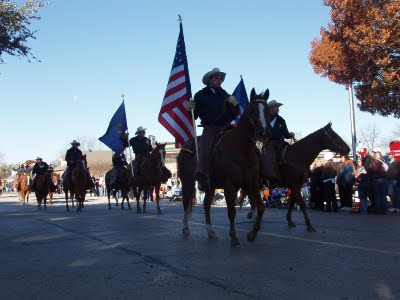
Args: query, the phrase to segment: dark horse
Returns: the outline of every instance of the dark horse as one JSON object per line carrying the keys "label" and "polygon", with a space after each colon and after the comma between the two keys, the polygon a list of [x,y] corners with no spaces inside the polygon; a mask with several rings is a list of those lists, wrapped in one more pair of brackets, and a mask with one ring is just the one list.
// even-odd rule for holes
{"label": "dark horse", "polygon": [[[260,173],[259,152],[256,146],[256,142],[267,139],[270,135],[269,116],[270,112],[266,101],[269,95],[268,89],[263,95],[256,95],[255,90],[251,90],[251,101],[246,109],[243,113],[236,127],[227,132],[215,143],[212,164],[211,189],[205,193],[204,206],[207,232],[210,239],[216,238],[216,235],[212,228],[211,222],[210,211],[211,204],[216,188],[223,188],[228,209],[228,213],[230,224],[231,247],[240,247],[240,243],[236,235],[234,221],[236,213],[235,205],[238,191],[241,188],[245,189],[251,200],[257,207],[257,218],[251,231],[247,234],[247,238],[250,242],[254,241],[260,228],[265,207],[262,201],[260,193]],[[181,150],[178,156],[178,174],[181,180],[182,185],[184,212],[183,227],[182,231],[185,236],[190,234],[188,223],[188,218],[191,211],[192,204],[192,200],[195,195],[195,181],[194,176],[196,168],[196,158],[194,154],[186,150],[190,145],[185,145]]]}
{"label": "dark horse", "polygon": [[38,175],[39,177],[36,183],[35,192],[36,197],[38,205],[38,209],[41,209],[41,205],[43,201],[44,209],[47,209],[47,198],[49,191],[49,187],[51,179],[51,175],[49,172],[45,172],[44,174]]}
{"label": "dark horse", "polygon": [[116,185],[112,187],[110,185],[111,174],[112,170],[110,170],[106,173],[105,178],[106,188],[107,192],[108,202],[109,209],[111,209],[110,197],[111,195],[112,194],[116,201],[116,206],[118,206],[117,191],[120,191],[122,199],[121,204],[121,209],[124,209],[124,202],[126,199],[128,206],[129,210],[131,207],[129,200],[129,195],[128,195],[130,188],[129,183],[129,179],[131,175],[131,169],[126,168],[118,167],[118,172]]}
{"label": "dark horse", "polygon": [[[328,123],[326,126],[310,134],[304,138],[289,146],[284,150],[280,167],[281,179],[281,187],[288,187],[291,191],[289,201],[288,211],[286,217],[289,227],[294,227],[296,226],[291,217],[292,211],[295,203],[299,204],[303,213],[308,232],[316,231],[311,224],[311,223],[306,210],[306,206],[301,195],[301,187],[305,180],[311,164],[322,150],[328,149],[342,155],[348,154],[350,150],[348,145],[346,143],[331,127],[331,123]],[[261,153],[265,156],[264,146]]]}
{"label": "dark horse", "polygon": [[137,202],[137,214],[142,212],[140,205],[140,196],[143,190],[143,213],[147,213],[146,208],[147,193],[150,186],[154,186],[155,190],[157,207],[157,213],[161,215],[161,211],[159,203],[160,197],[159,195],[161,183],[166,182],[171,175],[169,171],[165,172],[167,170],[164,165],[165,165],[165,149],[166,143],[162,144],[156,143],[156,146],[149,156],[145,160],[141,169],[140,174],[134,177],[130,180],[133,187],[134,194],[136,198]]}
{"label": "dark horse", "polygon": [[68,191],[73,204],[74,196],[77,200],[78,206],[77,211],[80,211],[83,207],[84,202],[87,188],[87,184],[90,179],[88,176],[87,168],[86,155],[82,155],[81,159],[79,159],[75,165],[71,167],[69,184],[63,187],[65,195],[66,201],[66,205],[67,211],[69,211],[68,198]]}

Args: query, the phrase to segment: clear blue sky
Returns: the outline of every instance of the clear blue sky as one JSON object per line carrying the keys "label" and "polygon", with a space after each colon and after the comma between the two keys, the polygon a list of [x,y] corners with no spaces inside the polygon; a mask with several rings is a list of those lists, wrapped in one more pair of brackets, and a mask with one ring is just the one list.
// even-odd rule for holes
{"label": "clear blue sky", "polygon": [[[194,1],[78,0],[53,0],[50,6],[39,11],[42,19],[32,23],[32,29],[38,29],[37,39],[29,42],[33,52],[42,62],[4,56],[5,64],[0,65],[0,94],[2,133],[0,152],[5,154],[8,162],[13,163],[41,156],[47,161],[55,160],[60,152],[74,139],[80,136],[99,137],[105,133],[111,117],[121,102],[121,93],[125,94],[125,99],[129,129],[132,134],[138,126],[148,127],[147,135],[154,134],[159,142],[173,141],[173,137],[159,124],[157,119],[172,64],[179,30],[178,13],[182,15],[184,32],[193,94],[203,87],[201,79],[206,72],[216,67],[227,73],[223,88],[232,93],[242,74],[248,93],[253,86],[259,92],[269,87],[271,98],[283,102],[280,113],[286,119],[289,129],[305,136],[332,121],[334,129],[347,141],[351,141],[348,93],[344,88],[314,74],[308,59],[312,40],[317,37],[321,26],[327,26],[330,19],[329,8],[322,6],[322,0],[302,1],[269,1],[261,0],[245,1],[211,0]],[[356,129],[364,128],[374,122],[386,133],[399,124],[398,119],[375,116],[356,110]]]}

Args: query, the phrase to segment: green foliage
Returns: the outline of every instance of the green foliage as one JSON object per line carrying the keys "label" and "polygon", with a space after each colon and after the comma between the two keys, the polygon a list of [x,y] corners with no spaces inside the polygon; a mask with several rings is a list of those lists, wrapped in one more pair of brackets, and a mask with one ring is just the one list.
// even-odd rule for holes
{"label": "green foliage", "polygon": [[2,57],[5,53],[14,56],[19,56],[35,59],[36,59],[31,52],[31,48],[26,45],[27,41],[30,39],[35,39],[35,33],[38,31],[32,31],[29,27],[31,24],[31,20],[40,19],[37,13],[39,9],[48,5],[41,0],[29,0],[19,7],[12,1],[8,0],[0,0],[0,63],[4,63]]}

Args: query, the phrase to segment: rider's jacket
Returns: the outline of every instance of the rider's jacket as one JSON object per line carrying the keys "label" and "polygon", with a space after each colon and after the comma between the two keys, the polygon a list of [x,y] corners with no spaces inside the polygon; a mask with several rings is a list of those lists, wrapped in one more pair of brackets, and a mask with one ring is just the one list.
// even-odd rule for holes
{"label": "rider's jacket", "polygon": [[27,167],[19,167],[17,170],[17,174],[19,175],[23,174],[27,174],[30,173],[30,169],[31,171],[30,167],[26,166]]}
{"label": "rider's jacket", "polygon": [[196,120],[199,117],[203,126],[213,125],[218,126],[225,126],[230,124],[232,120],[236,118],[238,114],[239,106],[234,106],[225,100],[230,96],[224,89],[220,88],[214,88],[206,87],[201,90],[195,94],[194,99],[196,106],[194,112]]}
{"label": "rider's jacket", "polygon": [[45,162],[37,162],[34,166],[32,172],[32,174],[41,175],[43,174],[47,171],[49,167],[47,163]]}
{"label": "rider's jacket", "polygon": [[[143,137],[143,138],[138,135],[129,140],[129,143],[132,148],[133,152],[134,150],[135,155],[145,154],[151,152],[153,149],[151,143],[151,142],[147,137]],[[124,147],[129,147],[128,142],[126,138],[121,137]]]}
{"label": "rider's jacket", "polygon": [[273,119],[271,117],[270,124],[274,124],[272,125],[274,126],[271,125],[271,135],[270,140],[280,141],[284,141],[285,138],[290,139],[291,138],[285,121],[281,116],[277,115],[275,117],[275,123]]}
{"label": "rider's jacket", "polygon": [[67,161],[67,166],[71,166],[76,164],[76,163],[82,156],[82,152],[79,148],[75,147],[71,147],[71,148],[67,150],[65,157],[66,163]]}

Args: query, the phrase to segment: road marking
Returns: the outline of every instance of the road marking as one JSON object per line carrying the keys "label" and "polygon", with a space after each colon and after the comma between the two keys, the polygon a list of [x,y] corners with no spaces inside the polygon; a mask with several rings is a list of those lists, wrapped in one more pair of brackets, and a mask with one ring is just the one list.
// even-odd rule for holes
{"label": "road marking", "polygon": [[[261,234],[274,237],[295,240],[324,245],[345,248],[349,249],[366,251],[392,255],[399,255],[400,257],[400,252],[380,249],[345,244],[332,242],[328,242],[319,240],[310,239],[279,234],[263,232],[264,231],[259,231],[258,234]],[[175,222],[182,223],[182,220],[172,219],[162,217],[154,216],[147,216],[144,218],[158,219]],[[229,230],[229,226],[215,225],[211,225],[214,227]],[[189,224],[201,226],[205,226],[205,224],[196,222],[188,221]],[[248,230],[237,228],[236,227],[236,231],[248,232]]]}

